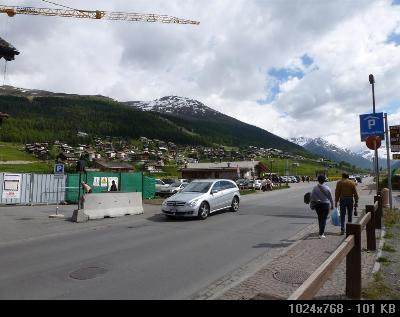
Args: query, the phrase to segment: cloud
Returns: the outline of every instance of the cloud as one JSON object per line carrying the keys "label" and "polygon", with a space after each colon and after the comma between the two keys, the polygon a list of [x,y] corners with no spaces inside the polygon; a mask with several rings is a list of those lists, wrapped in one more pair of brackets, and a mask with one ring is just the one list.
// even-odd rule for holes
{"label": "cloud", "polygon": [[[200,26],[116,21],[95,21],[83,19],[32,16],[0,17],[4,37],[22,52],[15,61],[8,64],[7,84],[29,88],[45,89],[59,92],[106,95],[119,100],[151,100],[167,95],[179,95],[200,100],[215,109],[248,123],[256,125],[283,137],[325,137],[339,145],[356,148],[360,146],[358,114],[370,112],[372,107],[371,89],[367,77],[372,72],[376,78],[377,111],[387,111],[393,120],[398,120],[397,106],[400,99],[400,47],[397,40],[400,28],[400,6],[390,0],[365,1],[361,0],[316,1],[208,0],[138,0],[133,2],[100,0],[95,3],[86,3],[84,9],[133,12],[156,13],[201,21]],[[38,0],[18,1],[20,6],[52,6]],[[82,1],[62,0],[66,6],[82,8]]]}

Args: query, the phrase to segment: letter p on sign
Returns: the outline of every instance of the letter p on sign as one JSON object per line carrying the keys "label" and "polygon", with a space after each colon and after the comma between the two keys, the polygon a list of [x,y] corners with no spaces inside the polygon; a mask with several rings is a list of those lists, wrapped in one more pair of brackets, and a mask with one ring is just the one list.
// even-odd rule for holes
{"label": "letter p on sign", "polygon": [[371,129],[376,125],[376,123],[375,119],[369,119],[368,122],[368,129],[372,130]]}

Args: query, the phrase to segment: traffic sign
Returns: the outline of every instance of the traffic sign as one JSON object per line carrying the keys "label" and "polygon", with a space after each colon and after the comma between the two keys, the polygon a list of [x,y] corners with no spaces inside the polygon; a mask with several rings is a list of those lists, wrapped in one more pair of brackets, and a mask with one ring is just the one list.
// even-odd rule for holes
{"label": "traffic sign", "polygon": [[64,174],[64,164],[55,164],[54,169],[54,175],[57,176],[63,176]]}
{"label": "traffic sign", "polygon": [[366,114],[360,115],[360,123],[361,141],[365,141],[368,136],[379,136],[381,140],[384,140],[384,136],[385,132],[384,127],[383,113],[374,113],[370,114]]}
{"label": "traffic sign", "polygon": [[393,154],[393,160],[400,160],[400,154]]}
{"label": "traffic sign", "polygon": [[366,138],[366,144],[369,149],[374,150],[379,149],[381,145],[381,141],[380,137],[376,136],[370,136]]}
{"label": "traffic sign", "polygon": [[398,126],[391,126],[389,127],[390,131],[390,141],[391,151],[394,152],[400,152],[400,125],[396,125]]}

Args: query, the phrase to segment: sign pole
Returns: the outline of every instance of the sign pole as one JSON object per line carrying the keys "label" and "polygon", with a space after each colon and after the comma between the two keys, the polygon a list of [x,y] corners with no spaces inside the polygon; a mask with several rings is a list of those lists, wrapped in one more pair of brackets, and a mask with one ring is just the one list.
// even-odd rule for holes
{"label": "sign pole", "polygon": [[390,153],[389,135],[388,126],[388,122],[387,113],[384,114],[385,124],[386,141],[387,159],[388,179],[389,193],[389,197],[390,209],[394,208],[393,207],[392,202],[392,191],[391,172]]}
{"label": "sign pole", "polygon": [[[376,146],[375,148],[375,167],[376,181],[376,185],[377,195],[379,195],[379,169],[378,154],[378,150]],[[375,96],[374,85],[375,83],[373,74],[370,74],[369,77],[369,81],[372,86],[373,107],[373,112],[375,115]]]}

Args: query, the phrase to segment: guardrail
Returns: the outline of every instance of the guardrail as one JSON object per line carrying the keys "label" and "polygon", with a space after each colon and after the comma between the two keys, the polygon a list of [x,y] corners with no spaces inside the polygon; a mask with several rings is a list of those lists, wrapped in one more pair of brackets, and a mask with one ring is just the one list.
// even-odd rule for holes
{"label": "guardrail", "polygon": [[313,298],[335,270],[340,263],[346,258],[346,296],[352,299],[361,299],[361,280],[362,276],[361,259],[361,235],[364,227],[366,227],[367,247],[368,251],[376,251],[376,240],[375,229],[381,229],[381,219],[383,214],[382,207],[382,196],[374,196],[374,205],[366,205],[365,214],[359,222],[354,224],[350,223],[346,224],[346,238],[326,261],[287,299],[290,300],[309,300]]}

